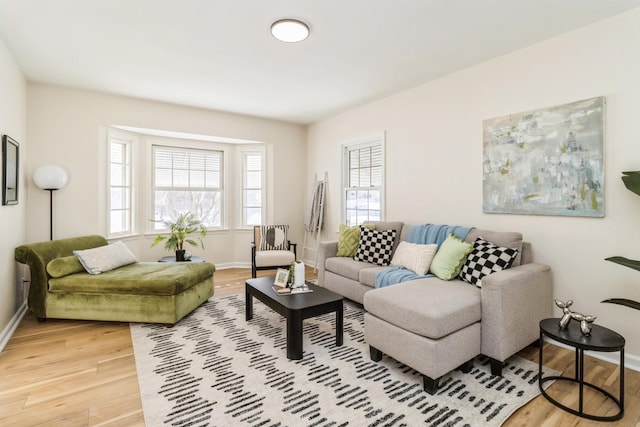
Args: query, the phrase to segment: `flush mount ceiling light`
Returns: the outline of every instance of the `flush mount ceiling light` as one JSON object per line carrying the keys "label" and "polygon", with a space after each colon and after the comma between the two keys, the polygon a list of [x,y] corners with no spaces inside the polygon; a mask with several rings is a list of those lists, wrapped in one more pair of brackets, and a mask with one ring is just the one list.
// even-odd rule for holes
{"label": "flush mount ceiling light", "polygon": [[303,41],[309,36],[309,29],[308,25],[301,21],[293,19],[282,19],[273,23],[271,27],[271,34],[277,39],[281,41],[291,43]]}

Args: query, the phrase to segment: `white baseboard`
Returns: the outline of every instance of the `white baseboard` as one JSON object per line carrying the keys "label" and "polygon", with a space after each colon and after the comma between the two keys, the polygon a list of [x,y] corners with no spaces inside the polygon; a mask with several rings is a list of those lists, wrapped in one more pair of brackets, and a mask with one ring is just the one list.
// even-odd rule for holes
{"label": "white baseboard", "polygon": [[[227,269],[232,268],[242,268],[251,269],[251,263],[247,263],[243,262],[240,263],[237,262],[233,263],[222,263],[218,264],[218,263],[214,264],[217,270]],[[215,273],[214,275],[214,281],[215,279]]]}
{"label": "white baseboard", "polygon": [[26,300],[20,307],[16,313],[8,324],[0,334],[0,353],[1,353],[20,323],[27,311],[27,305]]}
{"label": "white baseboard", "polygon": [[[585,354],[594,358],[608,362],[616,365],[620,365],[620,356],[618,352],[607,352],[585,351]],[[626,368],[640,372],[640,357],[632,354],[625,353],[624,364]],[[573,352],[575,348],[545,337],[544,338],[545,342],[567,349]]]}

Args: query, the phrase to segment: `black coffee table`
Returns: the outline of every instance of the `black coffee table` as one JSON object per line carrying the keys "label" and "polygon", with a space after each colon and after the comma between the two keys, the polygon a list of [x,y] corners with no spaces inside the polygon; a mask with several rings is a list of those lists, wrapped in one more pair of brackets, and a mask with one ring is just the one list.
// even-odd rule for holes
{"label": "black coffee table", "polygon": [[273,290],[274,276],[247,279],[245,285],[246,321],[253,319],[253,297],[257,298],[282,316],[287,319],[287,358],[295,360],[303,359],[303,320],[309,318],[332,312],[336,312],[336,346],[341,346],[343,342],[343,297],[325,289],[312,284],[307,284],[314,292],[289,295],[279,295]]}
{"label": "black coffee table", "polygon": [[[575,377],[555,376],[542,377],[543,355],[543,345],[540,346],[539,355],[539,388],[542,395],[553,404],[574,415],[597,421],[612,421],[621,419],[624,413],[624,355],[625,339],[619,334],[609,329],[596,324],[592,325],[591,335],[586,336],[581,333],[579,322],[571,320],[566,330],[561,330],[558,324],[560,318],[551,318],[540,321],[540,344],[545,336],[575,349]],[[605,390],[584,380],[584,350],[602,352],[620,352],[620,380],[619,398]],[[553,398],[545,391],[543,385],[545,381],[560,380],[572,382],[578,384],[579,393],[578,406],[577,410],[564,405]],[[597,391],[614,402],[619,410],[616,414],[605,416],[589,414],[584,411],[584,390],[585,386]]]}

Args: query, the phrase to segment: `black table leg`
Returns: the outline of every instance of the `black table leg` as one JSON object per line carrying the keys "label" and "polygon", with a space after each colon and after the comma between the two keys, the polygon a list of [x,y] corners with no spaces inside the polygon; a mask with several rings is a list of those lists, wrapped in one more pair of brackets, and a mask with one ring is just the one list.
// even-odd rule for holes
{"label": "black table leg", "polygon": [[343,344],[343,304],[341,301],[339,307],[336,311],[336,346],[342,346]]}
{"label": "black table leg", "polygon": [[579,373],[578,377],[579,385],[579,406],[578,413],[583,414],[584,413],[583,408],[584,386],[584,349],[577,349],[577,355],[579,352]]}
{"label": "black table leg", "polygon": [[621,418],[624,411],[624,386],[625,388],[624,381],[625,370],[624,365],[624,347],[620,352],[620,364],[619,362],[620,370],[620,386],[619,403]]}
{"label": "black table leg", "polygon": [[294,360],[298,360],[303,358],[303,335],[302,337],[303,321],[300,310],[292,310],[288,313],[287,320],[287,358]]}
{"label": "black table leg", "polygon": [[248,321],[252,319],[253,317],[253,302],[251,294],[246,289],[245,291],[245,320]]}
{"label": "black table leg", "polygon": [[540,391],[543,391],[542,371],[543,361],[543,350],[544,344],[543,339],[543,335],[542,331],[540,331],[540,335],[539,344],[540,342],[539,351],[539,361],[538,378],[538,382]]}

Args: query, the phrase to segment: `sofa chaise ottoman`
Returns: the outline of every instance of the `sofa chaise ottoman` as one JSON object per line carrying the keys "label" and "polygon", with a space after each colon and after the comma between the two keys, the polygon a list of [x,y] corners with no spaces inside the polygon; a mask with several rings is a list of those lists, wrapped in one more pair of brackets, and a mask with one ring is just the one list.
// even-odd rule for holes
{"label": "sofa chaise ottoman", "polygon": [[[338,241],[320,243],[318,267],[318,284],[362,304],[365,310],[365,339],[370,346],[371,359],[379,361],[384,353],[424,374],[424,390],[434,394],[440,377],[455,368],[470,369],[474,358],[481,353],[490,359],[492,374],[500,376],[505,359],[539,339],[538,323],[542,318],[550,317],[553,305],[551,272],[548,266],[532,262],[531,245],[522,241],[521,233],[471,229],[463,239],[470,245],[480,237],[501,247],[517,249],[517,256],[509,268],[482,277],[481,286],[474,286],[455,277],[450,281],[435,277],[422,277],[376,289],[376,277],[392,267],[376,265],[346,256],[338,257]],[[401,222],[371,222],[377,231],[395,230],[396,237],[390,250],[392,258],[400,242],[407,242],[412,226]]]}
{"label": "sofa chaise ottoman", "polygon": [[42,322],[48,318],[174,324],[213,295],[213,276],[215,269],[214,264],[185,262],[179,263],[135,262],[98,274],[88,274],[73,252],[104,247],[109,244],[103,236],[93,235],[23,245],[15,248],[15,260],[29,266],[31,278],[28,299],[28,312]]}

